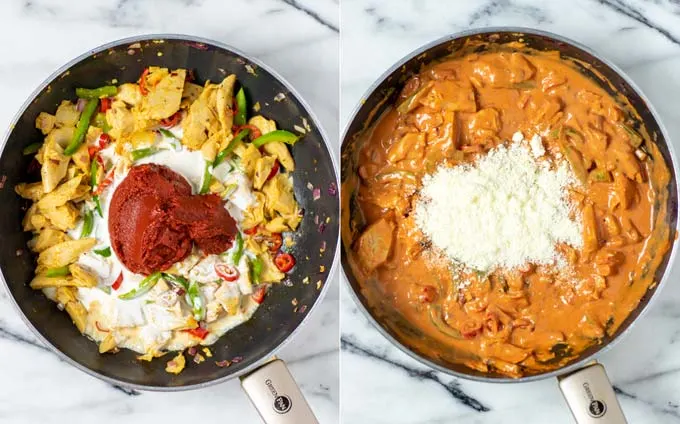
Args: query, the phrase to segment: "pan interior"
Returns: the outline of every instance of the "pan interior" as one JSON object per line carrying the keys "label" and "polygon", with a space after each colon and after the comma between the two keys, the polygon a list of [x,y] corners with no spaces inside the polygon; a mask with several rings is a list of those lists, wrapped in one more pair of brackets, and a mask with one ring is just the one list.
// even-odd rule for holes
{"label": "pan interior", "polygon": [[[36,92],[21,111],[7,138],[0,162],[0,171],[6,179],[0,197],[4,219],[0,221],[0,266],[9,291],[22,313],[38,335],[82,369],[115,383],[150,389],[168,389],[199,385],[237,375],[251,368],[269,356],[302,322],[319,298],[333,264],[339,231],[338,220],[339,201],[337,197],[326,195],[326,189],[337,181],[334,166],[319,125],[306,109],[304,103],[276,76],[247,58],[228,49],[197,40],[180,37],[165,37],[161,40],[142,39],[128,40],[105,47],[79,60]],[[75,100],[74,88],[79,87],[99,87],[116,79],[119,83],[136,81],[146,66],[192,69],[199,84],[209,81],[220,81],[229,74],[236,74],[239,82],[245,87],[250,104],[260,101],[262,114],[276,121],[280,128],[292,129],[294,125],[303,126],[303,118],[309,122],[311,129],[291,150],[297,166],[293,177],[296,198],[306,213],[294,238],[296,242],[293,252],[299,261],[285,283],[273,286],[264,302],[250,320],[230,331],[210,347],[213,355],[209,362],[198,365],[190,363],[180,375],[175,376],[165,372],[165,364],[174,354],[149,362],[137,362],[135,352],[124,350],[114,355],[100,355],[96,344],[79,334],[67,314],[58,310],[55,304],[27,285],[34,275],[35,259],[26,246],[31,234],[21,232],[21,221],[27,205],[13,191],[15,184],[29,180],[26,173],[31,158],[22,155],[22,148],[43,138],[33,123],[41,111],[53,112],[63,99]],[[323,195],[316,202],[307,186],[308,182],[322,189]],[[227,368],[215,366],[214,361],[231,360],[237,357],[243,359]],[[273,100],[280,92],[286,96],[282,102]],[[327,222],[323,232],[318,231],[320,221]],[[310,284],[303,284],[304,277],[309,277]],[[326,252],[320,254],[323,245]]]}
{"label": "pan interior", "polygon": [[[529,380],[565,372],[577,366],[604,348],[626,331],[645,308],[661,284],[655,285],[647,291],[637,307],[612,336],[604,339],[601,344],[593,345],[562,368],[516,379],[497,374],[480,372],[467,367],[454,360],[449,348],[436,341],[425,338],[421,331],[396,312],[386,299],[387,295],[379,292],[370,281],[360,285],[352,270],[350,250],[353,242],[353,235],[359,230],[352,219],[358,207],[354,202],[353,189],[358,170],[356,157],[362,138],[383,113],[393,106],[406,81],[428,63],[442,59],[454,52],[469,48],[470,44],[483,46],[479,52],[497,48],[503,44],[521,42],[528,48],[539,51],[559,51],[562,58],[572,60],[582,73],[594,80],[611,95],[625,96],[637,113],[652,139],[657,145],[671,172],[667,214],[669,228],[675,229],[677,225],[678,197],[673,156],[663,130],[639,93],[614,69],[592,54],[568,42],[554,38],[546,34],[523,31],[496,31],[492,30],[459,36],[453,36],[416,52],[397,64],[378,82],[357,109],[345,133],[342,146],[342,181],[343,185],[342,220],[342,265],[357,302],[380,332],[411,356],[442,371],[468,378],[501,382]],[[662,282],[675,248],[674,243],[656,272],[655,281]]]}

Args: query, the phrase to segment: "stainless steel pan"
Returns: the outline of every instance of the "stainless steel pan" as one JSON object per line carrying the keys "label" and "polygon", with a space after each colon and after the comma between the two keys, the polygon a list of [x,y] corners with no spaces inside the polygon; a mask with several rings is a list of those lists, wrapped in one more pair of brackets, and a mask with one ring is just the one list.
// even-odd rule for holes
{"label": "stainless steel pan", "polygon": [[[555,34],[531,29],[502,27],[472,30],[450,35],[419,48],[396,63],[371,86],[355,110],[343,135],[341,180],[345,181],[357,173],[353,154],[363,132],[373,124],[387,108],[394,104],[406,80],[419,71],[422,65],[444,57],[471,40],[499,43],[522,41],[529,47],[539,50],[558,50],[563,57],[575,59],[583,64],[581,71],[611,93],[615,91],[626,96],[641,118],[642,123],[658,146],[672,173],[672,178],[669,189],[668,222],[671,229],[676,229],[678,220],[677,160],[668,136],[652,106],[637,87],[620,69],[585,46]],[[556,370],[515,379],[500,375],[487,374],[432,356],[409,345],[400,334],[419,334],[410,324],[381,311],[369,303],[351,269],[346,256],[351,244],[348,216],[352,213],[351,193],[342,192],[342,266],[355,301],[379,332],[405,353],[433,369],[466,379],[492,383],[517,383],[557,377],[564,395],[578,423],[623,423],[625,419],[602,365],[594,362],[597,356],[610,348],[627,333],[648,308],[652,298],[666,283],[677,250],[675,242],[656,273],[657,285],[649,290],[640,303],[612,337],[586,350],[575,360]]]}

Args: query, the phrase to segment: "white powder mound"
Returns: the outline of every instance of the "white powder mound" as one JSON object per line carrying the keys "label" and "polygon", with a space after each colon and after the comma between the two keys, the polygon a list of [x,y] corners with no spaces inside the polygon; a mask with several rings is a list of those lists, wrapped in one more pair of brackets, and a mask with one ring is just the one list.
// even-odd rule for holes
{"label": "white powder mound", "polygon": [[464,165],[453,167],[439,167],[436,172],[423,178],[423,186],[415,210],[417,224],[426,236],[453,261],[473,269],[486,271],[498,268],[515,268],[527,263],[552,264],[558,259],[556,243],[563,242],[578,248],[582,246],[582,226],[579,218],[573,221],[570,217],[571,208],[567,198],[567,187],[575,185],[576,181],[568,163],[563,161],[552,171],[547,162],[537,163],[529,149],[517,141],[509,146],[499,146],[477,161],[476,165]]}

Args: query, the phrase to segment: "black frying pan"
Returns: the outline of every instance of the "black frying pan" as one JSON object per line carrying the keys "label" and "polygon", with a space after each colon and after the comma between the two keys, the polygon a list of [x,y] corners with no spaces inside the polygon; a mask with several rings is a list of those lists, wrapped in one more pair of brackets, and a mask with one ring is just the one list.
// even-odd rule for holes
{"label": "black frying pan", "polygon": [[[583,73],[594,80],[610,93],[624,95],[640,117],[643,125],[659,148],[671,172],[668,201],[668,224],[671,229],[671,237],[675,237],[678,221],[677,161],[666,133],[653,109],[641,92],[617,67],[586,47],[554,34],[526,28],[488,28],[467,31],[445,37],[422,47],[404,57],[383,74],[369,89],[351,117],[342,140],[342,179],[343,183],[357,176],[356,153],[363,133],[373,125],[387,109],[393,107],[408,78],[420,71],[423,65],[445,57],[465,46],[466,42],[474,40],[497,45],[520,41],[530,48],[541,51],[559,51],[563,58],[574,59]],[[559,369],[515,379],[493,373],[485,374],[446,359],[446,347],[440,347],[437,355],[431,354],[437,347],[424,353],[407,341],[424,337],[420,331],[398,315],[385,310],[385,305],[371,302],[354,275],[348,257],[354,235],[359,229],[351,218],[356,212],[351,193],[343,190],[342,197],[343,220],[342,225],[342,266],[355,301],[368,318],[381,333],[405,353],[434,369],[463,378],[477,381],[503,383],[530,381],[551,377],[562,377],[561,387],[577,419],[584,424],[589,416],[600,424],[619,422],[623,417],[603,368],[587,367],[597,354],[609,348],[628,331],[647,307],[654,294],[663,286],[667,279],[677,243],[673,243],[656,273],[657,285],[648,290],[638,306],[612,336],[586,350],[577,358]],[[571,394],[577,399],[589,399],[586,403],[571,400]],[[590,395],[584,391],[584,384],[589,384]],[[597,402],[603,402],[603,410]],[[588,411],[593,407],[594,413]]]}
{"label": "black frying pan", "polygon": [[[212,41],[177,35],[154,35],[124,39],[97,48],[62,67],[38,88],[20,109],[7,134],[0,162],[0,172],[5,185],[0,191],[0,208],[3,218],[0,222],[0,268],[9,292],[22,316],[39,338],[65,360],[80,369],[109,382],[134,388],[171,391],[206,386],[248,373],[263,363],[295,332],[321,298],[333,268],[339,231],[339,197],[327,195],[329,186],[337,183],[335,167],[323,130],[307,105],[286,81],[263,64],[231,48]],[[297,166],[294,175],[295,196],[306,213],[295,237],[297,243],[293,253],[298,261],[287,283],[274,285],[252,319],[230,331],[211,347],[216,361],[243,357],[242,361],[223,368],[207,363],[197,365],[190,363],[177,377],[164,371],[167,358],[143,363],[136,360],[137,353],[126,350],[114,355],[100,355],[96,344],[80,335],[67,314],[58,310],[56,304],[27,285],[34,275],[35,259],[26,246],[30,235],[21,231],[21,220],[27,204],[14,193],[15,184],[28,180],[27,169],[31,158],[22,155],[22,148],[43,138],[33,124],[40,111],[54,112],[62,99],[75,100],[74,88],[79,87],[99,87],[115,78],[120,82],[135,82],[146,66],[192,69],[198,82],[219,81],[233,72],[245,88],[250,106],[259,100],[262,114],[276,121],[280,128],[292,130],[294,125],[302,126],[305,117],[312,129],[291,149]],[[322,197],[314,202],[308,182],[321,189]],[[273,101],[278,92],[286,95],[283,101]],[[330,220],[321,233],[318,222],[325,222],[326,218]],[[326,247],[323,255],[318,254],[324,243]],[[303,284],[304,277],[309,277],[310,284]],[[319,280],[323,282],[323,288],[316,287]]]}

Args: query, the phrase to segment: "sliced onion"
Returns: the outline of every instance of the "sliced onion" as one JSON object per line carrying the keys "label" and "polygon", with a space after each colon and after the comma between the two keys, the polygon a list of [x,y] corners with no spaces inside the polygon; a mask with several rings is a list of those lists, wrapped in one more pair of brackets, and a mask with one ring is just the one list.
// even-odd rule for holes
{"label": "sliced onion", "polygon": [[313,199],[314,201],[318,200],[321,196],[321,192],[319,188],[314,188],[313,191]]}
{"label": "sliced onion", "polygon": [[82,112],[87,102],[87,100],[82,98],[79,98],[76,104],[76,107],[78,112]]}
{"label": "sliced onion", "polygon": [[337,186],[335,182],[331,182],[328,188],[328,194],[331,196],[336,196],[337,194]]}

